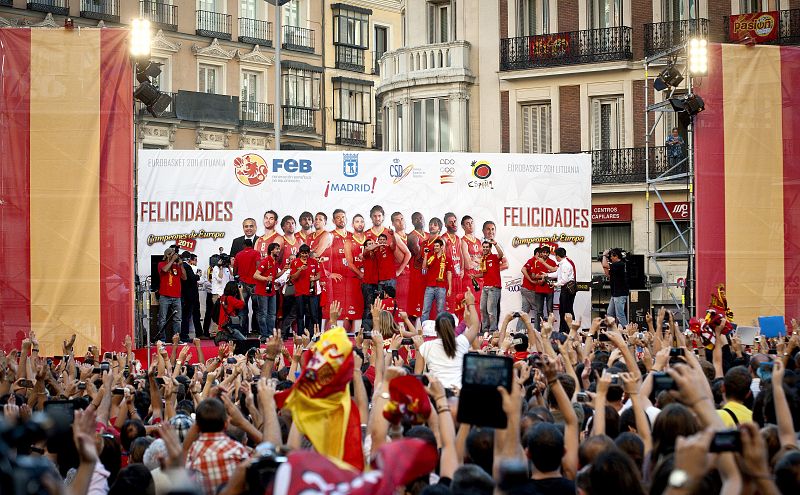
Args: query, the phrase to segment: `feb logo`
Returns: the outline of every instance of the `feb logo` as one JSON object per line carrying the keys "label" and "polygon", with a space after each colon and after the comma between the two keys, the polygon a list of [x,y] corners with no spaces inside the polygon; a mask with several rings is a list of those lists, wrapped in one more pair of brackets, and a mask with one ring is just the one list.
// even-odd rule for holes
{"label": "feb logo", "polygon": [[491,176],[492,170],[490,165],[488,161],[483,160],[479,161],[473,161],[471,165],[472,170],[471,172],[473,177],[483,180],[487,179]]}
{"label": "feb logo", "polygon": [[268,168],[266,162],[261,156],[254,154],[247,154],[237,157],[234,161],[234,170],[237,180],[242,184],[249,187],[257,186],[265,181],[268,173]]}
{"label": "feb logo", "polygon": [[358,153],[343,153],[343,175],[346,177],[356,177],[358,174]]}

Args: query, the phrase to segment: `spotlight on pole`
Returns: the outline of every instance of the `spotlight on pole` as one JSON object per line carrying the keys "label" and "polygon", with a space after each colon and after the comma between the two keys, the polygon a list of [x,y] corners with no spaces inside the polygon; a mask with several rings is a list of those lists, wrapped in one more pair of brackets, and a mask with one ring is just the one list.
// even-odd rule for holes
{"label": "spotlight on pole", "polygon": [[151,38],[151,32],[150,21],[145,19],[133,19],[132,21],[130,50],[132,57],[137,59],[142,58],[146,58],[150,56]]}
{"label": "spotlight on pole", "polygon": [[682,97],[676,98],[671,98],[669,101],[672,107],[675,112],[683,112],[691,116],[698,114],[704,110],[704,101],[700,96],[692,93]]}
{"label": "spotlight on pole", "polygon": [[672,87],[678,87],[684,78],[680,71],[675,67],[672,61],[658,76],[653,83],[654,89],[658,91],[664,91]]}
{"label": "spotlight on pole", "polygon": [[688,48],[689,71],[693,75],[704,75],[707,73],[708,65],[708,57],[707,40],[700,38],[694,38],[689,41]]}

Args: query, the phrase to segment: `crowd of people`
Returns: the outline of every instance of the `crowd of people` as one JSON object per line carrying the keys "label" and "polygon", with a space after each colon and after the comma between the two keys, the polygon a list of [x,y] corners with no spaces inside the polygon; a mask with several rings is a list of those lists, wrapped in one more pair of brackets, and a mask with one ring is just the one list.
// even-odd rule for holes
{"label": "crowd of people", "polygon": [[[758,339],[749,347],[722,321],[714,328],[713,344],[680,330],[669,312],[661,310],[640,329],[636,324],[620,325],[614,317],[595,318],[585,331],[566,314],[567,332],[560,332],[551,316],[535,327],[527,317],[514,313],[501,316],[497,330],[483,331],[472,291],[464,290],[462,319],[442,311],[433,321],[412,323],[405,312],[400,326],[379,299],[369,308],[374,326],[349,338],[342,328],[313,327],[285,342],[277,332],[262,346],[237,355],[233,343],[222,342],[214,356],[204,356],[202,343],[168,346],[158,341],[151,366],[134,358],[129,338],[120,350],[79,352],[72,341],[63,342],[63,356],[43,358],[33,332],[18,351],[0,355],[0,401],[3,411],[0,445],[0,493],[137,494],[367,493],[440,494],[567,494],[800,493],[798,366],[800,362],[800,326],[792,321],[791,338]],[[511,361],[512,380],[484,397],[503,409],[505,428],[459,422],[459,400],[471,385],[461,363],[475,355]],[[333,301],[327,309],[331,323],[339,320],[342,307]],[[432,337],[422,335],[426,324],[434,327]],[[482,377],[482,386],[495,379],[496,373]]]}

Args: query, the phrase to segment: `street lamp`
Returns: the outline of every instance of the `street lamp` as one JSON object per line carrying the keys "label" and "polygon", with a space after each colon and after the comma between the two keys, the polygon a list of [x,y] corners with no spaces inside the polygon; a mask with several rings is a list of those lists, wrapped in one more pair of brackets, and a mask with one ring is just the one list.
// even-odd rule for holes
{"label": "street lamp", "polygon": [[708,52],[706,39],[698,38],[692,38],[689,42],[688,50],[689,70],[692,75],[704,75],[707,73],[708,65]]}
{"label": "street lamp", "polygon": [[275,54],[275,85],[274,122],[274,150],[280,150],[281,132],[281,61],[282,36],[281,21],[282,6],[292,0],[264,0],[275,7],[275,14],[274,18],[275,32],[274,40]]}

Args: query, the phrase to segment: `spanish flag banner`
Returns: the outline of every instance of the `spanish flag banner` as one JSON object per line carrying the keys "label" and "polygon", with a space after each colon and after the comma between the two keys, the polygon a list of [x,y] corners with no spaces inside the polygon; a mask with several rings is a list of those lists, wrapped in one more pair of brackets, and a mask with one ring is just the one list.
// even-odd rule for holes
{"label": "spanish flag banner", "polygon": [[0,28],[0,148],[2,155],[0,170],[0,251],[4,257],[0,277],[0,346],[6,350],[18,348],[22,339],[35,329],[43,355],[61,354],[61,342],[76,332],[76,350],[86,349],[88,345],[120,349],[125,336],[133,333],[133,207],[132,70],[128,55],[127,29],[25,29]]}
{"label": "spanish flag banner", "polygon": [[727,305],[736,315],[737,324],[749,325],[760,315],[800,316],[800,92],[800,48],[781,46],[752,46],[710,44],[709,49],[709,73],[694,89],[705,101],[705,110],[696,118],[696,201],[697,299],[701,318],[705,309],[704,303],[723,283],[727,293]]}
{"label": "spanish flag banner", "polygon": [[364,468],[364,458],[361,443],[360,417],[357,408],[350,397],[349,384],[353,377],[354,362],[351,343],[342,327],[338,327],[324,332],[311,350],[309,358],[293,387],[277,395],[276,400],[278,407],[285,407],[291,410],[294,423],[298,425],[299,430],[308,437],[316,451],[331,458],[341,460],[360,470]]}

